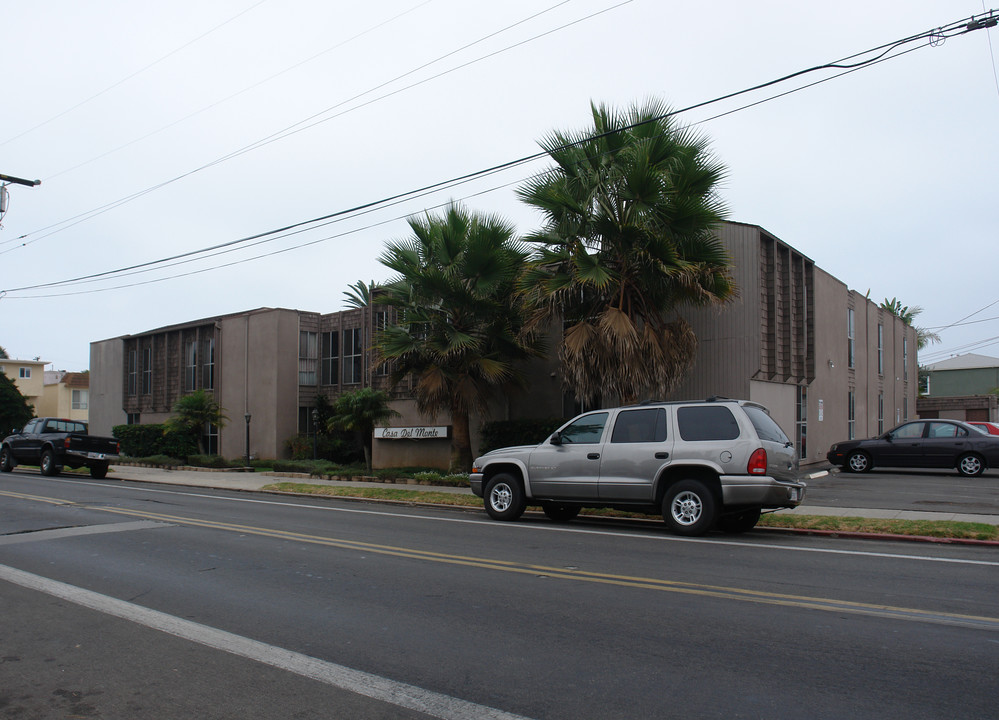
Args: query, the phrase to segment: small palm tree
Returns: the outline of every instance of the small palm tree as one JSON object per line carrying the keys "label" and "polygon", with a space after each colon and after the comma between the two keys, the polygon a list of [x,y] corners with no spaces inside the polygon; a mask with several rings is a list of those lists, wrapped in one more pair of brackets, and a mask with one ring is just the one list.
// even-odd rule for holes
{"label": "small palm tree", "polygon": [[689,325],[676,314],[681,306],[723,304],[736,296],[728,255],[714,232],[727,213],[716,192],[726,173],[722,165],[712,158],[705,140],[675,124],[666,105],[652,101],[619,114],[604,106],[592,106],[593,128],[581,133],[554,133],[541,143],[556,165],[527,182],[519,191],[520,199],[541,212],[545,222],[539,231],[525,238],[539,246],[520,282],[520,290],[532,314],[529,327],[538,330],[560,320],[565,326],[558,349],[566,387],[587,402],[612,394],[622,402],[633,402],[643,394],[668,395],[692,363],[697,342]]}
{"label": "small palm tree", "polygon": [[207,454],[204,439],[207,428],[211,425],[221,428],[227,424],[229,418],[223,414],[223,410],[212,394],[202,390],[198,390],[192,393],[182,396],[173,406],[174,415],[166,422],[174,430],[197,438],[198,449],[200,454]]}
{"label": "small palm tree", "polygon": [[399,414],[388,406],[388,396],[386,392],[369,388],[362,388],[355,391],[345,393],[336,398],[332,405],[331,414],[327,422],[327,429],[331,431],[336,429],[353,431],[363,449],[366,466],[370,472],[372,465],[372,445],[374,428],[379,424]]}
{"label": "small palm tree", "polygon": [[527,254],[525,246],[513,239],[513,227],[497,217],[468,212],[459,205],[450,206],[440,215],[409,219],[412,238],[390,244],[379,260],[398,275],[384,287],[379,301],[398,308],[399,323],[388,327],[375,339],[380,356],[393,367],[392,380],[397,383],[407,376],[415,376],[417,408],[428,417],[449,412],[453,429],[450,466],[452,472],[469,471],[472,460],[469,419],[473,409],[485,416],[493,391],[521,380],[515,361],[537,354],[536,343],[521,338],[523,320],[514,298],[514,286]]}
{"label": "small palm tree", "polygon": [[886,299],[881,303],[880,307],[898,317],[904,322],[914,328],[916,332],[917,350],[921,350],[930,344],[942,342],[938,334],[926,329],[914,326],[914,319],[923,312],[923,308],[919,306],[903,306],[900,300],[894,297],[890,300]]}

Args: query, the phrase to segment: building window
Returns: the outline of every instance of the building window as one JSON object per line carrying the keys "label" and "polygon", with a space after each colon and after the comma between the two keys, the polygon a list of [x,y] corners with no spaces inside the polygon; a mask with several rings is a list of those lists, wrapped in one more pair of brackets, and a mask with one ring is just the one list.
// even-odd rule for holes
{"label": "building window", "polygon": [[927,374],[921,374],[918,379],[918,393],[922,396],[930,396],[930,376]]}
{"label": "building window", "polygon": [[214,389],[215,344],[215,338],[213,337],[204,342],[204,359],[202,383],[203,388],[207,390]]}
{"label": "building window", "polygon": [[908,338],[903,336],[903,379],[907,381],[908,379]]}
{"label": "building window", "polygon": [[219,451],[219,428],[215,424],[207,423],[205,427],[205,431],[203,436],[206,452],[210,455],[217,455]]}
{"label": "building window", "polygon": [[798,452],[799,458],[803,460],[807,457],[807,417],[808,413],[807,404],[807,387],[803,385],[797,386],[796,409],[796,432]]}
{"label": "building window", "polygon": [[884,395],[882,391],[878,396],[878,435],[884,434]]}
{"label": "building window", "polygon": [[143,349],[142,389],[142,394],[147,395],[152,394],[152,349],[149,347]]}
{"label": "building window", "polygon": [[89,390],[72,389],[71,406],[73,410],[88,410]]}
{"label": "building window", "polygon": [[31,379],[31,367],[19,367],[19,378],[24,379]]}
{"label": "building window", "polygon": [[126,417],[126,425],[136,425],[141,424],[140,419],[140,413],[128,413]]}
{"label": "building window", "polygon": [[854,309],[850,308],[848,310],[848,325],[847,329],[848,349],[848,368],[855,368],[855,313]]}
{"label": "building window", "polygon": [[902,420],[907,421],[909,417],[908,404],[908,396],[903,397],[903,415]]}
{"label": "building window", "polygon": [[878,375],[884,375],[884,326],[879,323],[878,328],[877,348],[878,354]]}
{"label": "building window", "polygon": [[299,385],[310,386],[317,386],[318,347],[318,333],[302,331],[300,335],[299,358]]}
{"label": "building window", "polygon": [[343,331],[342,351],[343,355],[343,368],[342,383],[347,384],[357,384],[362,381],[363,331],[359,328]]}
{"label": "building window", "polygon": [[322,385],[332,385],[336,384],[339,364],[339,338],[337,332],[322,332],[321,380]]}
{"label": "building window", "polygon": [[133,349],[128,352],[127,390],[127,396],[135,396],[137,393],[138,373],[137,360],[137,351]]}
{"label": "building window", "polygon": [[[382,332],[388,327],[388,312],[384,311],[375,311],[373,321],[374,322],[373,331],[375,335],[375,341],[377,341],[377,334]],[[383,377],[389,375],[389,364],[386,362],[381,362],[379,357],[373,374],[378,377]],[[373,357],[372,364],[376,363],[376,358]]]}
{"label": "building window", "polygon": [[186,355],[185,390],[192,391],[197,388],[197,366],[198,362],[197,343],[194,339],[187,342],[185,357]]}
{"label": "building window", "polygon": [[855,439],[855,391],[848,391],[848,439]]}

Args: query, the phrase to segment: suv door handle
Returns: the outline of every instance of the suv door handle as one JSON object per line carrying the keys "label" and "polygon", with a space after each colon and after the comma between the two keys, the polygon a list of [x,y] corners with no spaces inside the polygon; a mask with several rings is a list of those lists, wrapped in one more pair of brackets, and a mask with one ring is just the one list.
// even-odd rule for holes
{"label": "suv door handle", "polygon": [[587,455],[587,459],[595,460],[600,458],[598,457],[600,457],[599,453],[590,453]]}
{"label": "suv door handle", "polygon": [[655,454],[655,458],[658,459],[666,459],[670,456],[668,452],[656,452]]}

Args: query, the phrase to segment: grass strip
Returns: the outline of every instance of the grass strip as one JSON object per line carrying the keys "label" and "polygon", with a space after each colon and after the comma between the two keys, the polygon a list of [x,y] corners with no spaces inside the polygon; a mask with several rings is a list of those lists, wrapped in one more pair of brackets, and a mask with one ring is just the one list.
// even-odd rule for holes
{"label": "grass strip", "polygon": [[[866,533],[943,538],[999,541],[999,526],[986,524],[952,521],[909,520],[769,513],[761,517],[757,527],[782,528],[839,532]],[[403,502],[416,502],[448,506],[481,507],[481,499],[464,494],[411,490],[391,487],[383,488],[320,485],[307,483],[282,482],[268,485],[261,489],[266,491],[339,497],[350,497]],[[662,519],[657,516],[608,510],[584,509],[583,514],[605,516]]]}

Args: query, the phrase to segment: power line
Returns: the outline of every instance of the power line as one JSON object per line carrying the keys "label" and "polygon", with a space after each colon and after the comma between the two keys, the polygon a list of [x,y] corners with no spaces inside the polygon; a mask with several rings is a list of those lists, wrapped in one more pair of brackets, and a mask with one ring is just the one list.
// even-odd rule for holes
{"label": "power line", "polygon": [[66,115],[132,79],[199,41],[261,5],[268,0],[258,0],[260,1],[233,16],[186,43],[144,66],[100,91],[92,95],[63,111],[4,141],[0,142],[1,147],[34,131]]}
{"label": "power line", "polygon": [[[20,292],[81,283],[125,273],[207,253],[275,235],[308,225],[349,216],[363,211],[370,212],[381,207],[459,184],[548,156],[548,152],[539,152],[522,158],[410,191],[269,231],[167,258],[100,273],[54,282],[8,289],[2,293]],[[943,28],[939,28],[883,45],[839,60],[792,73],[771,81],[671,112],[648,122],[652,122],[777,84],[811,72],[826,69],[845,69],[844,73],[795,89],[793,92],[905,54],[919,48],[914,48],[890,57],[892,50],[919,39],[947,37],[963,34],[979,27],[972,27],[976,18],[972,16]],[[586,137],[586,141],[634,128],[637,124]],[[848,61],[872,53],[879,53],[874,57],[854,63],[844,64]],[[319,240],[298,247],[314,244]],[[786,92],[773,97],[782,97]]]}
{"label": "power line", "polygon": [[356,110],[444,76],[458,70],[516,48],[628,4],[635,0],[625,0],[522,41],[507,46],[426,78],[372,99],[326,118],[322,116],[340,107],[475,45],[537,17],[571,1],[563,0],[545,10],[535,13],[500,30],[491,33],[409,71],[321,111],[254,142],[180,175],[88,211],[27,233],[6,242],[15,242],[39,233],[46,233],[1,252],[0,254],[24,247],[114,209],[197,173]]}

